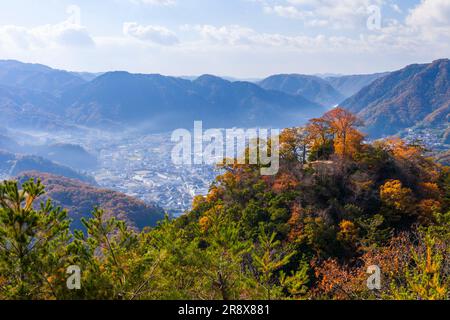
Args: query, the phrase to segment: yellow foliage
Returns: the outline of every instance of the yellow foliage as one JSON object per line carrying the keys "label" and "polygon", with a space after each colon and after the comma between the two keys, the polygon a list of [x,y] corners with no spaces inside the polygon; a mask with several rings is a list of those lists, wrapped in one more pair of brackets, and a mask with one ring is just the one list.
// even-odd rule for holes
{"label": "yellow foliage", "polygon": [[196,210],[199,209],[200,205],[204,204],[206,201],[205,197],[201,195],[197,195],[199,196],[195,196],[192,203],[192,210]]}
{"label": "yellow foliage", "polygon": [[209,217],[203,216],[199,221],[200,228],[202,232],[206,232],[209,228],[211,225],[211,221]]}
{"label": "yellow foliage", "polygon": [[383,202],[389,206],[402,213],[412,213],[414,209],[414,199],[413,195],[412,190],[408,188],[404,188],[400,180],[390,180],[380,187],[380,197]]}
{"label": "yellow foliage", "polygon": [[412,160],[416,159],[420,157],[422,153],[422,149],[416,146],[409,145],[404,141],[397,137],[393,137],[395,138],[386,139],[384,142],[385,147],[390,150],[395,157],[401,159],[408,160]]}
{"label": "yellow foliage", "polygon": [[347,220],[344,220],[340,222],[339,226],[340,230],[337,236],[338,240],[347,242],[352,243],[354,243],[358,238],[358,229],[356,225],[352,222]]}

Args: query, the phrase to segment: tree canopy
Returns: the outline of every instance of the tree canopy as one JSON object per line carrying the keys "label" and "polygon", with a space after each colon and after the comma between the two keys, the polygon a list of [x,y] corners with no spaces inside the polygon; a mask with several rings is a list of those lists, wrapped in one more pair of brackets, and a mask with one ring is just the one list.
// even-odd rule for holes
{"label": "tree canopy", "polygon": [[[314,299],[448,299],[450,283],[450,170],[427,157],[422,146],[409,144],[399,139],[389,139],[368,143],[358,128],[360,121],[346,110],[336,108],[302,128],[288,128],[280,134],[280,170],[276,176],[261,176],[258,165],[226,164],[224,173],[213,182],[207,195],[194,198],[192,210],[172,221],[167,217],[154,228],[138,232],[115,218],[106,217],[101,208],[94,210],[90,219],[83,219],[84,231],[71,231],[65,210],[53,206],[51,200],[39,204],[44,188],[39,181],[31,180],[20,185],[13,180],[0,183],[0,299]],[[67,269],[71,265],[78,265],[81,271],[81,290],[69,290],[66,285]],[[382,276],[381,289],[372,291],[367,286],[368,266],[379,266]]]}

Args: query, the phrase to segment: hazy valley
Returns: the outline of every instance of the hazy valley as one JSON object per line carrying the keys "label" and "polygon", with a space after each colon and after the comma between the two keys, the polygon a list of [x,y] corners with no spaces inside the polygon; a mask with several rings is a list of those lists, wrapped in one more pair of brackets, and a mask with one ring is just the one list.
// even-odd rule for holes
{"label": "hazy valley", "polygon": [[131,74],[126,72],[111,72],[102,74],[74,73],[12,61],[0,61],[0,175],[3,179],[18,176],[25,172],[36,171],[79,180],[96,188],[106,188],[137,198],[152,206],[159,206],[173,216],[178,216],[190,208],[194,196],[206,193],[218,172],[216,168],[206,165],[174,166],[170,158],[173,144],[170,140],[170,131],[181,127],[192,130],[194,120],[202,120],[205,126],[210,128],[241,127],[247,128],[255,126],[282,128],[301,125],[311,118],[318,117],[335,106],[342,105],[358,115],[368,125],[361,129],[369,134],[369,139],[398,133],[409,141],[421,140],[432,152],[441,154],[442,162],[448,161],[450,88],[449,81],[449,60],[441,60],[429,65],[413,65],[397,72],[366,75],[321,77],[305,75],[275,75],[257,82],[231,81],[208,75],[186,79],[156,75]]}

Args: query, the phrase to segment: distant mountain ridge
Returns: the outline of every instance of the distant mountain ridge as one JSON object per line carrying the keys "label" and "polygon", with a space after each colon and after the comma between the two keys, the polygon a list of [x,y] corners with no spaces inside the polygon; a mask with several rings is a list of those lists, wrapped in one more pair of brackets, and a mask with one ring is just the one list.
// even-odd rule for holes
{"label": "distant mountain ridge", "polygon": [[94,178],[91,177],[78,172],[66,166],[58,164],[44,158],[34,155],[16,154],[8,151],[0,150],[0,174],[10,176],[16,176],[28,171],[36,171],[63,176],[81,181],[93,185],[97,184]]}
{"label": "distant mountain ridge", "polygon": [[270,90],[275,90],[287,93],[289,94],[302,96],[314,102],[330,108],[336,105],[346,98],[327,81],[319,77],[307,75],[293,74],[282,74],[271,76],[259,82],[259,85],[265,89]]}
{"label": "distant mountain ridge", "polygon": [[187,80],[179,77],[164,76],[156,74],[134,74],[119,71],[100,74],[76,73],[57,70],[41,65],[23,63],[9,60],[0,62],[0,123],[13,126],[43,130],[75,130],[84,126],[116,131],[133,129],[156,132],[169,131],[179,127],[190,128],[194,120],[203,120],[205,127],[287,127],[301,125],[309,118],[318,116],[328,109],[338,104],[359,115],[367,123],[367,132],[374,136],[388,135],[421,123],[428,125],[445,125],[448,121],[448,58],[430,64],[412,65],[396,72],[362,75],[318,77],[294,74],[284,74],[271,76],[257,83],[242,81],[230,81],[211,75],[205,75]]}
{"label": "distant mountain ridge", "polygon": [[256,126],[279,127],[295,125],[306,121],[309,117],[320,115],[324,110],[322,106],[303,97],[263,89],[252,82],[238,81],[233,82],[213,76],[205,75],[191,80],[154,74],[134,74],[118,71],[99,74],[69,72],[50,68],[39,64],[29,64],[11,60],[0,61],[0,121],[9,125],[30,128],[34,127],[40,130],[56,130],[75,129],[78,125],[113,130],[135,128],[154,131],[166,131],[181,127],[192,126],[193,120],[203,120],[208,127]]}
{"label": "distant mountain ridge", "polygon": [[44,65],[36,64],[28,64],[13,60],[0,60],[0,85],[50,93],[54,94],[58,94],[68,89],[81,85],[86,82],[81,77],[72,73],[66,71],[53,69]]}
{"label": "distant mountain ridge", "polygon": [[420,124],[431,126],[448,124],[450,120],[450,59],[441,59],[429,64],[417,64],[411,65],[378,79],[341,104],[341,106],[356,114],[365,121],[367,132],[373,137],[394,134],[403,129]]}
{"label": "distant mountain ridge", "polygon": [[101,75],[92,81],[67,92],[63,95],[62,100],[64,104],[65,116],[80,124],[95,126],[108,126],[114,124],[147,126],[155,130],[169,130],[181,127],[191,126],[194,120],[203,120],[206,126],[213,127],[294,125],[298,121],[304,121],[311,115],[319,114],[324,111],[323,107],[302,97],[289,95],[285,93],[265,90],[257,85],[249,82],[231,82],[218,77],[207,75],[202,76],[193,81],[172,77],[157,75],[132,74],[125,72],[111,72]]}
{"label": "distant mountain ridge", "polygon": [[359,75],[332,76],[323,78],[338,91],[344,96],[348,98],[359,92],[360,90],[369,85],[378,79],[389,75],[389,72],[380,73]]}

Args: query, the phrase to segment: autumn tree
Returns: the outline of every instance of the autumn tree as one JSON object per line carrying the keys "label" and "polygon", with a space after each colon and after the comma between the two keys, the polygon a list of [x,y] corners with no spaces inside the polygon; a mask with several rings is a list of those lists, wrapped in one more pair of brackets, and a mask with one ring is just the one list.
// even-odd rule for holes
{"label": "autumn tree", "polygon": [[309,159],[314,160],[326,159],[333,153],[332,138],[332,133],[330,129],[329,123],[323,118],[315,118],[310,120],[306,127],[307,136],[308,142],[311,147]]}
{"label": "autumn tree", "polygon": [[343,157],[352,156],[359,151],[364,137],[355,127],[361,126],[362,122],[352,113],[342,108],[338,107],[328,112],[323,116],[323,120],[328,124],[330,132],[334,135],[334,149],[336,154]]}
{"label": "autumn tree", "polygon": [[305,164],[307,159],[307,151],[309,144],[309,139],[307,129],[298,127],[300,128],[290,128],[284,129],[280,135],[280,154],[281,158],[290,161],[299,161],[303,164]]}
{"label": "autumn tree", "polygon": [[403,217],[414,214],[416,200],[415,199],[412,190],[403,186],[401,181],[397,180],[390,180],[380,187],[380,198],[384,206],[383,212],[387,218],[394,222],[399,220]]}

